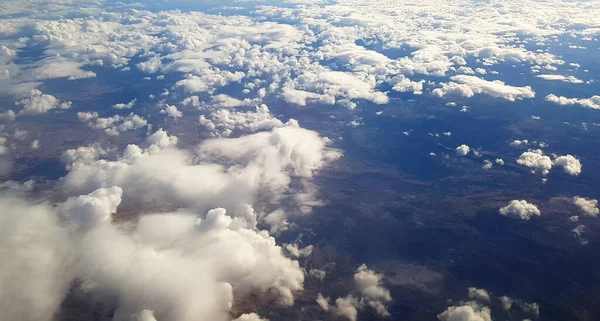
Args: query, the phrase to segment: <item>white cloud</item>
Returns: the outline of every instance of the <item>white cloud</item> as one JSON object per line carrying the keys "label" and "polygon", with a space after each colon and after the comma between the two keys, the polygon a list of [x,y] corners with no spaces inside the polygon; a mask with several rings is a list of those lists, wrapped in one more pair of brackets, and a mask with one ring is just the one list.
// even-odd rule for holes
{"label": "white cloud", "polygon": [[580,174],[582,165],[578,159],[571,155],[563,155],[565,156],[560,156],[555,159],[553,164],[558,167],[562,167],[564,172],[572,176],[576,176]]}
{"label": "white cloud", "polygon": [[246,313],[248,314],[243,314],[234,320],[235,321],[269,321],[266,319],[260,318],[260,316],[255,313]]}
{"label": "white cloud", "polygon": [[502,308],[506,311],[509,311],[511,308],[514,301],[513,299],[507,296],[502,296],[501,295],[500,300],[502,304]]}
{"label": "white cloud", "polygon": [[173,105],[169,105],[167,104],[165,108],[160,111],[161,114],[165,114],[169,117],[176,119],[183,117],[183,113],[177,109],[177,107]]}
{"label": "white cloud", "polygon": [[485,289],[481,289],[473,287],[469,287],[468,290],[468,295],[470,299],[479,301],[485,303],[490,303],[491,301],[490,295]]}
{"label": "white cloud", "polygon": [[320,293],[318,293],[316,301],[319,306],[325,311],[329,311],[330,306],[329,302],[330,298],[326,298]]}
{"label": "white cloud", "polygon": [[577,196],[575,196],[572,200],[573,204],[574,204],[579,207],[582,212],[586,215],[596,217],[600,212],[598,208],[598,200],[594,199],[585,198]]}
{"label": "white cloud", "polygon": [[154,315],[154,312],[150,310],[144,309],[138,315],[136,321],[157,321]]}
{"label": "white cloud", "polygon": [[326,275],[327,274],[325,270],[317,269],[310,269],[309,271],[309,275],[322,281],[323,280],[325,279]]}
{"label": "white cloud", "polygon": [[137,100],[138,99],[134,99],[129,102],[130,103],[124,104],[126,103],[120,103],[113,105],[112,104],[112,108],[119,109],[131,109],[135,104]]}
{"label": "white cloud", "polygon": [[[143,149],[136,145],[129,145],[121,157],[114,161],[90,158],[83,160],[75,160],[70,166],[71,170],[64,179],[65,187],[73,192],[88,193],[98,188],[116,185],[124,189],[124,203],[130,205],[134,202],[141,204],[183,204],[189,206],[201,203],[216,206],[251,203],[259,189],[264,196],[270,195],[275,201],[283,197],[288,189],[293,177],[300,180],[311,178],[314,172],[340,156],[340,152],[326,148],[326,141],[315,132],[303,129],[292,123],[286,126],[274,129],[270,132],[264,132],[233,139],[209,139],[199,146],[196,152],[192,153],[170,146],[157,148],[153,137],[159,134],[166,136],[161,130],[147,139],[150,147]],[[225,166],[213,163],[216,158],[230,165]]]}
{"label": "white cloud", "polygon": [[541,216],[541,213],[537,206],[528,202],[524,200],[511,200],[508,205],[499,209],[499,214],[523,220],[528,220],[534,216]]}
{"label": "white cloud", "polygon": [[438,315],[438,319],[442,321],[492,321],[491,312],[490,308],[481,305],[475,302],[468,302],[463,305],[459,306],[452,306],[442,313]]}
{"label": "white cloud", "polygon": [[225,94],[218,94],[220,95],[215,95],[211,97],[211,102],[219,106],[220,107],[228,108],[237,107],[247,106],[251,105],[256,102],[249,99],[240,100],[232,97]]}
{"label": "white cloud", "polygon": [[467,145],[463,144],[459,146],[455,149],[456,154],[460,156],[466,156],[470,151],[470,147]]}
{"label": "white cloud", "polygon": [[107,134],[113,136],[118,136],[120,132],[123,132],[135,130],[142,128],[148,125],[147,120],[137,114],[131,113],[128,116],[114,115],[110,117],[99,117],[98,112],[78,112],[77,115],[79,120],[88,124],[89,127],[94,129],[103,130]]}
{"label": "white cloud", "polygon": [[289,102],[303,106],[307,103],[308,99],[318,100],[323,103],[334,104],[337,98],[358,99],[363,99],[371,101],[378,104],[386,104],[389,100],[386,94],[374,90],[376,84],[368,79],[361,79],[352,74],[343,72],[324,70],[318,73],[306,72],[292,82],[288,83],[284,86],[284,99]]}
{"label": "white cloud", "polygon": [[493,165],[493,163],[489,160],[484,160],[484,165],[482,165],[482,168],[488,170],[486,169],[491,169]]}
{"label": "white cloud", "polygon": [[556,75],[546,74],[541,74],[543,75],[539,75],[536,77],[541,78],[547,80],[561,81],[566,82],[577,84],[583,83],[583,81],[573,76]]}
{"label": "white cloud", "polygon": [[283,247],[288,253],[292,255],[292,257],[298,258],[301,257],[307,257],[311,255],[313,249],[313,245],[309,245],[303,248],[299,248],[297,244],[284,244]]}
{"label": "white cloud", "polygon": [[16,118],[16,114],[13,110],[9,109],[9,110],[0,113],[0,119],[9,120],[15,120]]}
{"label": "white cloud", "polygon": [[0,285],[2,289],[0,296],[3,318],[14,320],[33,321],[50,321],[62,300],[62,296],[66,293],[71,280],[68,274],[71,262],[70,243],[66,229],[60,226],[57,216],[51,213],[51,208],[45,204],[31,205],[19,199],[2,196],[0,200],[0,206],[4,209],[0,215],[0,247],[2,251],[0,269]]}
{"label": "white cloud", "polygon": [[422,80],[417,82],[411,80],[407,78],[403,75],[399,75],[391,79],[391,84],[393,85],[392,90],[400,92],[411,92],[416,95],[421,95],[423,92],[423,84],[426,82]]}
{"label": "white cloud", "polygon": [[39,149],[40,147],[40,141],[36,139],[37,140],[32,141],[31,145],[31,149]]}
{"label": "white cloud", "polygon": [[434,89],[432,94],[439,97],[443,97],[447,95],[452,96],[472,97],[476,94],[485,94],[493,97],[502,98],[511,101],[520,100],[526,98],[532,98],[536,96],[530,86],[518,87],[507,85],[503,82],[498,80],[490,81],[474,76],[464,75],[457,75],[450,78],[453,82],[447,83],[442,83],[442,87]]}
{"label": "white cloud", "polygon": [[600,96],[596,95],[589,98],[569,98],[562,96],[557,96],[553,94],[549,94],[551,95],[546,96],[545,100],[551,102],[561,105],[578,105],[584,107],[595,109],[600,109]]}
{"label": "white cloud", "polygon": [[543,175],[547,175],[550,171],[553,165],[553,163],[550,157],[544,155],[542,151],[538,149],[539,150],[530,150],[521,154],[517,161],[518,164],[531,168],[534,172],[538,172]]}
{"label": "white cloud", "polygon": [[42,93],[40,90],[34,89],[30,91],[29,98],[24,99],[16,102],[16,105],[22,105],[23,107],[19,113],[23,115],[32,115],[46,113],[51,110],[56,108],[61,109],[69,109],[71,106],[71,102],[62,102],[55,97],[51,95]]}
{"label": "white cloud", "polygon": [[255,111],[240,112],[227,109],[222,109],[212,112],[210,120],[203,115],[199,118],[200,124],[210,130],[214,136],[230,137],[235,132],[254,132],[273,129],[284,125],[280,120],[272,116],[268,107],[264,104],[256,107]]}
{"label": "white cloud", "polygon": [[[1,300],[5,317],[27,321],[51,320],[74,279],[81,279],[84,288],[99,300],[116,308],[114,318],[119,320],[134,315],[140,320],[164,319],[191,320],[229,320],[229,311],[236,296],[245,297],[251,293],[260,294],[269,292],[276,295],[281,304],[294,304],[293,292],[303,289],[304,273],[296,261],[285,258],[273,238],[262,232],[249,229],[241,219],[230,217],[224,209],[213,209],[202,217],[184,210],[179,212],[142,215],[137,223],[121,223],[111,220],[121,203],[121,188],[114,186],[97,190],[89,194],[73,197],[55,207],[44,203],[33,205],[18,199],[2,196],[0,202],[5,210],[0,215],[2,234],[0,244],[3,252],[0,270]],[[239,320],[258,320],[256,315],[247,315]]]}
{"label": "white cloud", "polygon": [[364,264],[359,267],[354,275],[354,279],[356,287],[365,303],[372,307],[381,316],[385,317],[390,316],[385,304],[392,300],[392,298],[389,290],[382,286],[383,274],[378,274],[367,268],[368,267]]}
{"label": "white cloud", "polygon": [[348,319],[350,321],[356,321],[358,313],[357,307],[360,304],[357,299],[350,295],[343,298],[336,299],[335,303],[335,307],[331,309],[334,315]]}

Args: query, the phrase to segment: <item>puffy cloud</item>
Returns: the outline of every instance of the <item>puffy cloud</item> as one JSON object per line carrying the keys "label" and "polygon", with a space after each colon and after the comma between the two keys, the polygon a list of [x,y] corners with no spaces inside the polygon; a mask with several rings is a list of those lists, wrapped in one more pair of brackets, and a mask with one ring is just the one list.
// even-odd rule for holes
{"label": "puffy cloud", "polygon": [[107,134],[113,136],[117,136],[121,132],[136,130],[144,127],[148,125],[147,120],[137,114],[131,113],[127,116],[115,115],[108,117],[99,117],[98,112],[78,112],[77,115],[79,120],[87,123],[90,128],[102,130]]}
{"label": "puffy cloud", "polygon": [[0,214],[0,288],[0,307],[4,318],[12,320],[35,321],[48,321],[53,320],[53,316],[68,289],[71,279],[69,274],[71,270],[70,264],[72,260],[70,248],[71,244],[66,229],[60,226],[57,216],[52,213],[52,209],[45,204],[35,205],[28,204],[20,199],[3,196],[0,201],[3,210]]}
{"label": "puffy cloud", "polygon": [[319,306],[325,311],[329,311],[330,306],[329,301],[330,300],[328,297],[326,298],[320,293],[318,293],[316,301]]}
{"label": "puffy cloud", "polygon": [[0,113],[0,119],[8,120],[12,120],[16,119],[16,113],[12,110],[9,109],[9,110]]}
{"label": "puffy cloud", "polygon": [[471,97],[477,94],[485,94],[493,97],[502,98],[511,101],[520,100],[524,98],[532,98],[536,96],[530,86],[518,87],[507,85],[503,82],[498,80],[490,81],[474,76],[464,75],[458,75],[450,78],[453,82],[447,84],[443,83],[441,88],[437,88],[433,90],[432,94],[439,97],[450,96],[456,96]]}
{"label": "puffy cloud", "polygon": [[423,92],[423,84],[426,82],[422,80],[417,82],[411,80],[407,78],[403,75],[399,75],[391,79],[391,84],[393,85],[392,90],[400,92],[411,92],[416,95],[421,95]]}
{"label": "puffy cloud", "polygon": [[36,139],[37,140],[33,140],[30,146],[31,146],[31,149],[39,149],[40,147],[40,141]]}
{"label": "puffy cloud", "polygon": [[175,119],[183,117],[183,113],[177,109],[177,107],[173,105],[166,105],[166,107],[159,112],[162,114],[166,114],[167,116]]}
{"label": "puffy cloud", "polygon": [[261,317],[255,313],[250,313],[248,314],[243,314],[234,320],[235,321],[268,321],[268,319],[259,318]]}
{"label": "puffy cloud", "polygon": [[[115,185],[124,188],[124,203],[131,206],[133,201],[142,204],[183,204],[189,206],[201,203],[216,206],[251,203],[259,191],[266,196],[271,196],[274,202],[285,196],[293,177],[297,179],[310,179],[316,171],[330,161],[340,157],[340,152],[326,148],[326,141],[315,132],[303,129],[293,123],[286,126],[274,129],[270,132],[264,132],[233,139],[214,139],[203,142],[194,153],[178,149],[169,144],[163,148],[156,147],[157,135],[162,137],[161,141],[168,140],[162,130],[147,139],[148,148],[143,149],[136,145],[129,145],[121,157],[113,161],[93,158],[97,155],[95,148],[81,153],[89,156],[83,161],[71,156],[71,170],[64,179],[65,188],[71,192],[88,193],[96,189]],[[214,163],[215,158],[222,160],[227,166]]]}
{"label": "puffy cloud", "polygon": [[455,149],[456,154],[460,156],[466,156],[470,151],[470,147],[467,145],[465,144],[463,144],[459,146]]}
{"label": "puffy cloud", "polygon": [[469,287],[468,290],[468,295],[470,299],[479,301],[485,303],[490,303],[491,301],[490,295],[485,289],[481,289],[474,287]]}
{"label": "puffy cloud", "polygon": [[508,205],[499,209],[499,214],[505,216],[511,217],[523,220],[528,220],[534,216],[541,216],[541,213],[537,206],[528,202],[524,200],[511,200]]}
{"label": "puffy cloud", "polygon": [[232,97],[225,94],[219,94],[211,97],[211,102],[219,106],[220,107],[230,108],[235,107],[247,106],[251,105],[256,102],[249,99],[240,100]]}
{"label": "puffy cloud", "polygon": [[22,105],[23,107],[19,113],[25,115],[32,115],[46,113],[51,110],[56,108],[61,109],[69,109],[71,106],[71,102],[62,102],[55,97],[51,95],[42,93],[40,90],[34,89],[30,91],[29,98],[24,99],[16,102],[16,105]]}
{"label": "puffy cloud", "polygon": [[482,165],[482,168],[488,170],[486,169],[491,169],[493,165],[493,163],[489,160],[484,160],[484,165]]}
{"label": "puffy cloud", "polygon": [[515,147],[519,147],[525,145],[525,146],[529,145],[529,141],[526,139],[522,140],[515,140],[509,144],[511,145],[509,146]]}
{"label": "puffy cloud", "polygon": [[550,157],[544,155],[542,151],[538,149],[539,150],[530,150],[521,154],[517,160],[518,164],[531,168],[534,172],[538,172],[543,175],[547,175],[550,171],[553,165],[553,163]]}
{"label": "puffy cloud", "polygon": [[575,196],[572,200],[573,204],[574,204],[579,207],[582,212],[586,215],[596,217],[600,212],[598,208],[598,200],[594,199],[585,198],[577,196]]}
{"label": "puffy cloud", "polygon": [[136,321],[157,321],[155,317],[154,316],[154,312],[150,310],[144,309],[146,310],[142,310],[138,315]]}
{"label": "puffy cloud", "polygon": [[582,224],[580,224],[571,230],[576,238],[577,238],[581,245],[586,245],[590,242],[582,236],[584,234],[586,230],[586,226]]}
{"label": "puffy cloud", "polygon": [[[90,229],[98,225],[105,223],[110,222],[112,215],[117,212],[117,208],[121,202],[122,194],[122,190],[119,186],[114,186],[109,188],[101,188],[87,195],[83,195],[76,197],[69,198],[60,206],[59,211],[67,220],[77,222],[78,226],[85,229]],[[70,217],[73,215],[77,215],[77,217]]]}
{"label": "puffy cloud", "polygon": [[492,321],[491,312],[490,308],[482,306],[475,302],[468,302],[464,305],[458,306],[452,306],[442,313],[438,315],[438,319],[442,321]]}
{"label": "puffy cloud", "polygon": [[335,104],[336,98],[359,99],[363,99],[371,101],[378,104],[383,104],[388,103],[389,99],[385,93],[374,91],[375,83],[366,79],[361,79],[356,76],[349,73],[334,71],[323,71],[318,73],[312,73],[306,72],[291,83],[286,84],[283,96],[286,101],[303,106],[306,105],[308,99],[314,99],[324,103]]}
{"label": "puffy cloud", "polygon": [[556,166],[562,167],[564,172],[570,175],[575,176],[579,175],[581,172],[581,167],[582,167],[580,162],[578,159],[571,155],[563,155],[565,156],[560,156],[555,159],[554,160],[553,164]]}
{"label": "puffy cloud", "polygon": [[218,136],[229,137],[235,132],[255,132],[265,130],[270,130],[274,128],[283,126],[283,123],[277,118],[272,116],[268,107],[264,104],[256,107],[255,111],[240,112],[227,109],[222,109],[212,112],[210,116],[210,119],[202,115],[199,119],[200,124],[212,131],[213,136]]}
{"label": "puffy cloud", "polygon": [[8,153],[9,149],[6,145],[6,144],[8,140],[4,137],[0,136],[0,155],[3,155]]}
{"label": "puffy cloud", "polygon": [[309,275],[322,281],[326,276],[326,271],[319,269],[310,269],[309,271]]}
{"label": "puffy cloud", "polygon": [[546,95],[545,100],[551,102],[561,105],[578,105],[584,107],[595,109],[600,109],[600,96],[596,95],[589,98],[569,98],[562,96],[558,96],[551,94],[547,96]]}
{"label": "puffy cloud", "polygon": [[502,304],[502,308],[506,311],[509,311],[511,308],[514,301],[513,299],[507,296],[502,296],[501,295],[500,300]]}
{"label": "puffy cloud", "polygon": [[[3,262],[0,266],[1,304],[4,315],[10,319],[31,320],[51,320],[74,279],[82,280],[82,290],[95,294],[96,298],[115,308],[114,320],[129,320],[131,315],[140,320],[178,319],[183,321],[204,319],[229,321],[229,311],[235,298],[242,298],[252,293],[258,294],[271,293],[283,304],[293,304],[293,293],[303,289],[304,274],[297,262],[284,257],[281,249],[268,234],[247,227],[245,221],[229,216],[223,208],[212,209],[203,217],[184,210],[173,213],[148,214],[140,216],[137,223],[112,221],[121,201],[121,188],[114,186],[97,190],[89,194],[70,198],[56,207],[44,203],[33,205],[12,197],[0,196],[0,202],[5,210],[0,215],[0,247]],[[247,315],[239,320],[260,320],[254,315]]]}
{"label": "puffy cloud", "polygon": [[367,268],[368,267],[364,264],[359,267],[354,275],[355,284],[364,301],[375,310],[380,316],[391,316],[385,306],[385,303],[390,302],[392,298],[389,290],[382,286],[383,275],[375,273],[375,272]]}
{"label": "puffy cloud", "polygon": [[126,103],[120,103],[113,105],[112,104],[112,108],[119,109],[131,109],[135,104],[137,100],[138,99],[134,99],[129,102],[125,104]]}
{"label": "puffy cloud", "polygon": [[527,139],[518,140],[518,139],[510,143],[510,146],[513,147],[517,147],[534,146],[538,146],[541,148],[547,147],[547,145],[545,142],[531,141]]}
{"label": "puffy cloud", "polygon": [[343,298],[336,299],[335,303],[335,307],[331,309],[334,315],[348,319],[350,321],[356,321],[357,319],[358,312],[357,308],[360,304],[358,300],[354,297],[350,295]]}
{"label": "puffy cloud", "polygon": [[304,257],[310,256],[313,250],[313,246],[311,245],[308,246],[300,249],[297,244],[284,244],[284,248],[295,258]]}

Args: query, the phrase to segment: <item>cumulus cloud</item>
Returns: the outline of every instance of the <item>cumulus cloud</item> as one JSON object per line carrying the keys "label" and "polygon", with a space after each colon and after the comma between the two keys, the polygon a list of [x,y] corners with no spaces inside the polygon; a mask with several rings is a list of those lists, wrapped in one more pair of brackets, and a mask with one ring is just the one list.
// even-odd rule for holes
{"label": "cumulus cloud", "polygon": [[550,171],[553,165],[553,163],[550,157],[544,155],[541,150],[537,149],[538,150],[530,150],[521,154],[517,160],[517,164],[532,168],[533,172],[538,172],[543,175],[547,175]]}
{"label": "cumulus cloud", "polygon": [[118,103],[114,105],[112,105],[112,108],[119,109],[129,109],[133,108],[137,100],[138,99],[134,99],[129,102],[125,104],[126,103]]}
{"label": "cumulus cloud", "polygon": [[358,310],[357,308],[360,304],[358,300],[354,297],[348,294],[348,296],[341,298],[336,299],[335,303],[335,307],[331,309],[334,315],[345,318],[350,321],[357,321]]}
{"label": "cumulus cloud", "polygon": [[546,95],[545,100],[551,102],[561,105],[578,105],[584,107],[595,109],[600,109],[600,96],[596,95],[589,98],[568,98],[563,96],[559,96],[551,94],[547,96]]}
{"label": "cumulus cloud", "polygon": [[518,87],[507,85],[503,82],[498,80],[490,81],[474,76],[464,75],[459,75],[449,78],[453,81],[449,83],[442,83],[442,88],[437,88],[432,91],[432,95],[440,97],[449,96],[456,96],[471,97],[477,94],[485,94],[493,97],[505,99],[511,101],[520,100],[526,98],[531,98],[535,97],[535,93],[530,86]]}
{"label": "cumulus cloud", "polygon": [[492,321],[491,312],[490,308],[479,304],[475,302],[468,302],[463,305],[457,306],[452,306],[442,313],[438,314],[438,319],[442,321]]}
{"label": "cumulus cloud", "polygon": [[[82,280],[82,290],[93,294],[101,301],[116,308],[113,320],[127,320],[136,314],[138,320],[169,319],[184,320],[229,320],[229,311],[235,298],[241,298],[252,293],[260,294],[271,293],[283,304],[290,305],[294,302],[293,292],[302,290],[304,274],[297,262],[284,257],[281,249],[269,235],[247,226],[245,221],[229,216],[224,209],[216,208],[201,216],[184,210],[172,213],[148,214],[141,216],[136,224],[115,222],[112,218],[120,206],[122,191],[118,186],[98,189],[87,195],[75,196],[56,206],[44,203],[33,205],[19,199],[2,196],[0,200],[4,210],[0,216],[2,233],[0,240],[3,263],[0,267],[0,280],[3,290],[0,296],[4,315],[10,319],[31,320],[51,320],[73,280]],[[256,315],[247,315],[239,320],[258,320]]]}
{"label": "cumulus cloud", "polygon": [[266,130],[270,130],[274,128],[283,126],[282,121],[271,115],[269,108],[263,104],[256,107],[255,111],[248,111],[244,112],[226,109],[221,109],[212,112],[209,119],[203,115],[199,118],[200,124],[210,130],[213,136],[218,137],[230,137],[234,132],[243,133],[254,132]]}
{"label": "cumulus cloud", "polygon": [[0,250],[1,254],[0,275],[0,307],[4,318],[13,320],[34,321],[50,321],[62,300],[71,280],[69,275],[71,258],[70,247],[70,241],[66,229],[60,226],[57,216],[53,214],[51,209],[47,204],[31,205],[20,199],[3,196],[0,200],[0,204],[3,209],[0,215]]}
{"label": "cumulus cloud", "polygon": [[297,244],[284,244],[284,247],[291,256],[297,258],[302,257],[306,257],[310,256],[313,250],[313,246],[311,245],[307,246],[303,248],[299,248]]}
{"label": "cumulus cloud", "polygon": [[7,138],[0,136],[0,155],[3,155],[8,153],[9,152],[9,148],[6,145],[7,141],[8,142]]}
{"label": "cumulus cloud", "polygon": [[329,303],[330,299],[331,298],[326,298],[320,293],[318,293],[316,301],[319,306],[325,311],[329,311],[330,305]]}
{"label": "cumulus cloud", "polygon": [[364,264],[359,267],[354,275],[354,279],[357,289],[365,303],[372,307],[380,315],[384,317],[390,316],[385,304],[391,301],[392,298],[389,290],[382,286],[383,274],[378,274],[371,270]]}
{"label": "cumulus cloud", "polygon": [[474,287],[469,287],[468,290],[468,295],[470,299],[479,301],[485,303],[490,303],[491,301],[490,295],[485,289],[481,289]]}
{"label": "cumulus cloud", "polygon": [[389,100],[385,93],[374,91],[375,83],[367,80],[361,79],[349,73],[334,71],[324,71],[319,73],[305,73],[286,85],[284,90],[283,97],[286,101],[302,106],[306,105],[308,100],[315,100],[322,103],[333,104],[336,102],[336,98],[359,99],[369,100],[378,104],[386,104]]}
{"label": "cumulus cloud", "polygon": [[499,214],[501,215],[519,219],[524,220],[528,220],[534,216],[541,216],[541,213],[537,206],[528,202],[524,200],[511,200],[508,205],[503,207],[499,209]]}
{"label": "cumulus cloud", "polygon": [[460,156],[466,156],[470,151],[470,147],[467,145],[465,144],[463,144],[459,146],[455,149],[456,154]]}
{"label": "cumulus cloud", "polygon": [[555,158],[553,163],[555,166],[562,167],[564,172],[572,176],[576,176],[580,174],[582,166],[579,160],[573,156],[571,155],[563,155],[565,156],[560,156],[556,158]]}
{"label": "cumulus cloud", "polygon": [[[234,203],[251,203],[259,190],[266,196],[271,195],[273,203],[285,196],[293,177],[300,180],[312,178],[314,172],[340,156],[339,152],[326,147],[327,141],[315,132],[300,128],[295,122],[286,126],[273,129],[271,132],[263,132],[233,139],[214,139],[205,141],[193,153],[175,148],[176,138],[161,146],[156,142],[168,140],[164,131],[159,131],[148,138],[147,143],[148,147],[144,149],[136,145],[129,145],[123,155],[112,161],[90,157],[73,161],[67,164],[71,169],[64,180],[65,188],[74,193],[88,193],[98,188],[115,185],[124,188],[124,202],[132,206],[132,202],[170,204],[184,204],[188,206],[199,203],[220,206]],[[214,163],[215,158],[222,160],[226,165]],[[90,152],[91,156],[97,156],[95,152]],[[157,140],[159,134],[163,139]],[[67,154],[77,154],[71,151]]]}
{"label": "cumulus cloud", "polygon": [[24,99],[16,102],[16,105],[19,105],[23,106],[19,114],[26,115],[32,115],[46,113],[53,109],[69,109],[71,106],[71,102],[62,102],[55,97],[51,95],[42,93],[39,89],[34,89],[30,91],[29,98]]}
{"label": "cumulus cloud", "polygon": [[137,114],[131,113],[126,116],[116,115],[109,117],[99,117],[98,112],[78,112],[77,115],[79,120],[88,124],[89,127],[95,129],[102,130],[107,134],[113,136],[118,136],[120,132],[123,132],[135,130],[142,128],[148,125],[147,120]]}
{"label": "cumulus cloud", "polygon": [[423,92],[423,84],[426,82],[422,80],[417,82],[411,80],[403,75],[398,75],[391,79],[390,83],[393,85],[392,90],[400,92],[411,92],[416,95],[421,95]]}
{"label": "cumulus cloud", "polygon": [[255,313],[249,313],[247,314],[243,314],[234,320],[235,321],[268,321],[268,319],[259,318],[261,317]]}
{"label": "cumulus cloud", "polygon": [[578,196],[574,196],[572,200],[573,204],[574,204],[579,207],[582,212],[586,215],[596,217],[600,212],[598,208],[598,200],[594,199],[586,198]]}
{"label": "cumulus cloud", "polygon": [[393,301],[389,290],[383,286],[382,281],[384,276],[373,271],[363,264],[356,271],[354,275],[354,281],[356,290],[356,294],[350,294],[344,297],[337,298],[333,307],[329,303],[330,299],[327,297],[323,297],[321,293],[317,296],[317,302],[323,310],[328,311],[339,317],[345,318],[351,321],[356,321],[359,310],[363,310],[366,306],[374,309],[376,313],[382,317],[389,317],[390,315],[387,309],[386,304]]}
{"label": "cumulus cloud", "polygon": [[162,114],[166,114],[167,116],[175,119],[183,117],[183,113],[177,109],[177,107],[173,105],[166,105],[166,107],[159,112]]}
{"label": "cumulus cloud", "polygon": [[323,280],[325,279],[326,275],[326,271],[319,269],[310,269],[308,275],[309,273],[309,276],[316,278],[322,281]]}

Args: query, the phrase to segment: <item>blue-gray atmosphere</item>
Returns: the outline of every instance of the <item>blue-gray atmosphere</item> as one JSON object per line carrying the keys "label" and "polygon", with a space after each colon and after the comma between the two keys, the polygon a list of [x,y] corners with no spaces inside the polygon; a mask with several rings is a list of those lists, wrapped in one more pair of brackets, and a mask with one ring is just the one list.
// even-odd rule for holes
{"label": "blue-gray atmosphere", "polygon": [[600,7],[600,0],[372,0],[4,0],[0,2],[0,321],[600,321],[600,168]]}

